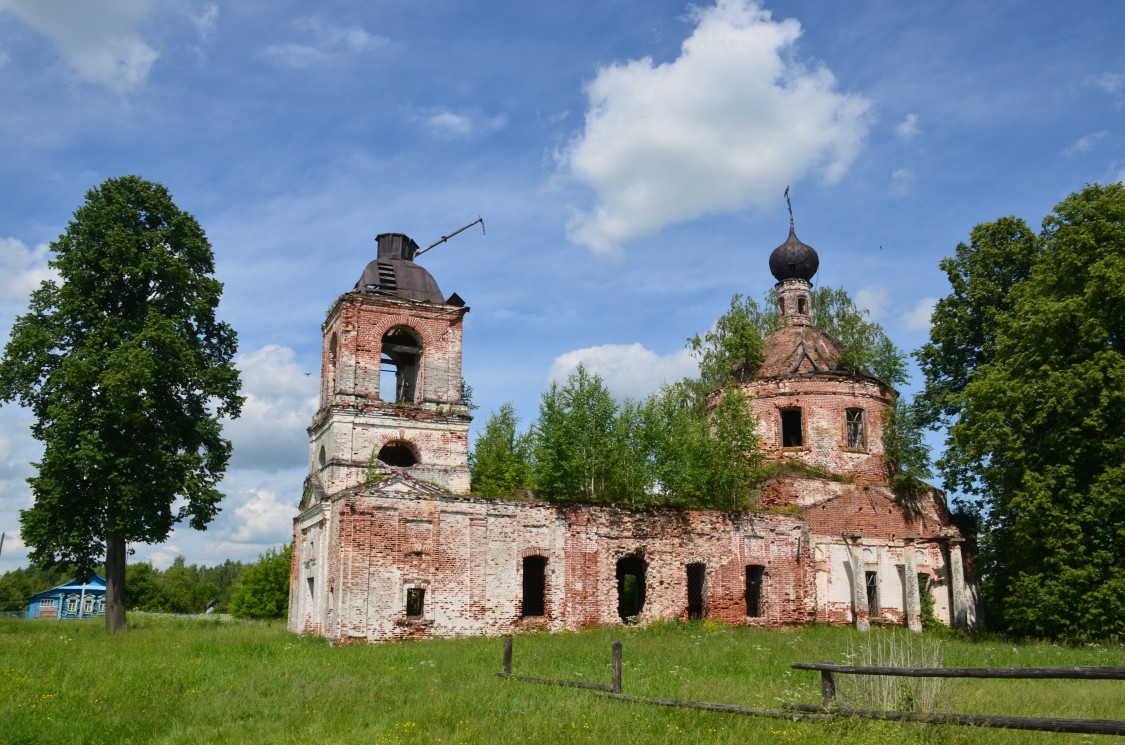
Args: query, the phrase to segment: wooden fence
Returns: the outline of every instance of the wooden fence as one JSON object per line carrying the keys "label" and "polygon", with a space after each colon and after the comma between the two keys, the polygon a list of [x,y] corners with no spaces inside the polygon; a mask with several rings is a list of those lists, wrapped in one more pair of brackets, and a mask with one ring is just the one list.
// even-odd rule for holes
{"label": "wooden fence", "polygon": [[918,677],[1016,679],[1125,680],[1125,667],[939,668],[907,668],[856,666],[827,663],[790,663],[796,669],[819,671],[821,675],[822,702],[820,706],[794,703],[782,703],[782,710],[730,704],[636,696],[623,693],[622,674],[623,649],[620,641],[612,642],[612,681],[607,684],[516,675],[512,673],[513,637],[504,636],[503,669],[497,677],[532,683],[590,689],[604,696],[625,701],[793,720],[811,720],[826,721],[840,715],[877,719],[1071,733],[1125,735],[1125,720],[1081,719],[1000,716],[956,713],[916,712],[858,709],[838,706],[836,702],[836,674]]}
{"label": "wooden fence", "polygon": [[908,668],[842,665],[831,663],[811,663],[793,662],[791,668],[821,672],[822,702],[821,706],[798,704],[784,704],[785,709],[810,713],[835,713],[857,717],[1057,732],[1092,734],[1125,735],[1125,721],[1119,720],[1000,716],[976,714],[866,710],[836,706],[836,674],[912,677],[1000,679],[1048,679],[1125,680],[1125,667],[1093,666],[1003,668]]}

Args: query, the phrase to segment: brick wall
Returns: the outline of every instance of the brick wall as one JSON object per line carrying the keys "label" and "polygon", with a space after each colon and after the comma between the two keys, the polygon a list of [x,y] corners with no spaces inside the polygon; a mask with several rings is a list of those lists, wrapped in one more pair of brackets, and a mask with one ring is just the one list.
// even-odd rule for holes
{"label": "brick wall", "polygon": [[[801,506],[804,516],[780,512],[734,513],[700,510],[628,510],[608,507],[483,500],[420,492],[408,482],[393,481],[388,491],[351,489],[308,509],[295,521],[293,598],[289,624],[293,630],[341,639],[372,640],[459,635],[487,635],[537,628],[555,631],[619,623],[617,562],[635,556],[645,564],[646,599],[638,622],[688,617],[688,564],[704,564],[703,613],[726,623],[778,626],[815,621],[842,624],[855,622],[849,548],[857,533],[863,588],[867,572],[876,572],[878,607],[870,614],[873,622],[902,623],[906,607],[904,550],[915,550],[916,572],[930,575],[937,618],[949,624],[952,604],[947,542],[957,531],[941,519],[945,509],[938,492],[905,509],[885,487],[865,487],[819,479],[785,479],[769,486],[762,498],[773,505]],[[523,557],[540,555],[546,559],[545,616],[522,616]],[[751,565],[764,567],[762,615],[747,616],[747,567]],[[424,612],[420,618],[406,618],[407,591],[424,590]]]}
{"label": "brick wall", "polygon": [[[289,627],[296,631],[321,633],[332,638],[373,640],[435,636],[496,634],[531,628],[561,630],[619,623],[617,561],[635,556],[644,562],[646,597],[638,622],[688,617],[687,564],[704,564],[703,614],[733,624],[786,625],[811,621],[816,615],[812,539],[801,518],[793,515],[670,510],[635,511],[591,506],[568,507],[539,503],[503,502],[407,493],[395,494],[353,490],[337,496],[321,510],[307,510],[295,523],[295,564],[294,598]],[[546,557],[545,616],[523,617],[523,557]],[[759,618],[746,617],[746,565],[764,566],[763,613]],[[425,590],[424,610],[420,618],[406,618],[406,597],[410,589]],[[302,547],[315,540],[318,546],[331,545],[327,556],[310,563]],[[308,578],[319,591],[308,593]]]}
{"label": "brick wall", "polygon": [[[886,483],[887,471],[883,461],[882,428],[884,415],[890,404],[890,395],[887,388],[874,379],[827,373],[755,380],[742,385],[742,390],[750,399],[754,413],[758,418],[758,432],[767,461],[792,458],[835,474],[852,478],[858,483]],[[783,447],[781,412],[788,409],[801,409],[804,441],[799,448]],[[849,450],[846,432],[846,412],[850,408],[864,411],[865,447]]]}

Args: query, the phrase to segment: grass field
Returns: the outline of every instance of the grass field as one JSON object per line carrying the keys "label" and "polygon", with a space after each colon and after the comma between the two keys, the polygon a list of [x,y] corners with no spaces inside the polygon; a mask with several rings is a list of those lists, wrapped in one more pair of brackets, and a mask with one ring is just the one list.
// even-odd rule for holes
{"label": "grass field", "polygon": [[[498,679],[503,643],[495,638],[329,647],[323,640],[291,635],[281,624],[130,616],[130,632],[110,637],[98,622],[43,622],[0,619],[0,743],[571,743],[723,743],[790,742],[834,743],[1115,742],[1115,738],[869,721],[797,722],[624,703],[587,691]],[[609,683],[611,641],[624,642],[624,691],[629,694],[775,707],[784,702],[819,703],[818,674],[788,669],[790,661],[859,661],[868,643],[918,651],[919,639],[898,630],[861,635],[849,629],[814,626],[797,630],[728,628],[705,622],[610,629],[577,634],[519,636],[515,638],[513,673]],[[1125,681],[946,681],[937,698],[936,710],[1001,714],[1125,719]],[[1064,665],[1125,665],[1125,646],[1072,647],[947,636],[937,640],[946,666]],[[847,694],[848,676],[841,676],[840,692]]]}

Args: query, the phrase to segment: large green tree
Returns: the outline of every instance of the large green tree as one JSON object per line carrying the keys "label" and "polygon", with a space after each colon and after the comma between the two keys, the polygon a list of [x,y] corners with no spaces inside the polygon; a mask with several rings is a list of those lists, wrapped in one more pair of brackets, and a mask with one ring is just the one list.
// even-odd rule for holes
{"label": "large green tree", "polygon": [[931,423],[948,422],[947,448],[939,464],[948,487],[977,498],[981,511],[984,593],[990,620],[1013,633],[1073,639],[1125,637],[1125,292],[1125,186],[1090,186],[1059,203],[1036,237],[1019,220],[1008,218],[974,228],[970,244],[959,245],[956,258],[942,262],[954,291],[936,307],[930,343],[918,353],[926,379],[923,411]]}
{"label": "large green tree", "polygon": [[181,519],[202,530],[216,514],[221,496],[217,486],[229,460],[231,445],[222,435],[220,419],[240,414],[239,376],[232,364],[237,338],[230,326],[215,319],[223,285],[215,279],[212,249],[198,221],[175,205],[165,187],[133,176],[111,179],[89,192],[64,233],[50,245],[59,281],[46,281],[31,295],[28,313],[17,318],[0,364],[0,399],[29,406],[36,419],[31,433],[45,445],[36,475],[29,479],[36,502],[21,514],[22,535],[34,561],[66,562],[85,574],[104,556],[107,576],[107,630],[125,629],[125,573],[128,542],[162,542]]}

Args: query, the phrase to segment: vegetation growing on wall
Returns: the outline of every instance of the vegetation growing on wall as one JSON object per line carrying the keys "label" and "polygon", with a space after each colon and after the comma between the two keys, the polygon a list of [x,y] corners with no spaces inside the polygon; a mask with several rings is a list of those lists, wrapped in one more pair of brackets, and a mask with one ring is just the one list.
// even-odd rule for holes
{"label": "vegetation growing on wall", "polygon": [[[708,332],[690,338],[686,345],[699,362],[699,376],[668,385],[641,401],[616,402],[599,376],[580,366],[563,382],[554,381],[541,398],[539,413],[524,436],[518,433],[516,413],[509,403],[491,416],[470,457],[474,491],[482,496],[506,496],[524,487],[545,500],[614,503],[635,507],[662,506],[731,509],[752,507],[755,487],[776,474],[763,466],[755,419],[749,400],[734,389],[736,372],[755,369],[762,364],[765,337],[779,327],[780,319],[771,295],[760,305],[751,298],[735,294],[728,310]],[[813,294],[813,321],[845,345],[842,363],[856,372],[869,372],[892,384],[905,380],[905,356],[843,291],[821,288]],[[916,491],[924,487],[923,479],[929,477],[928,452],[906,412],[884,434],[896,481]]]}

